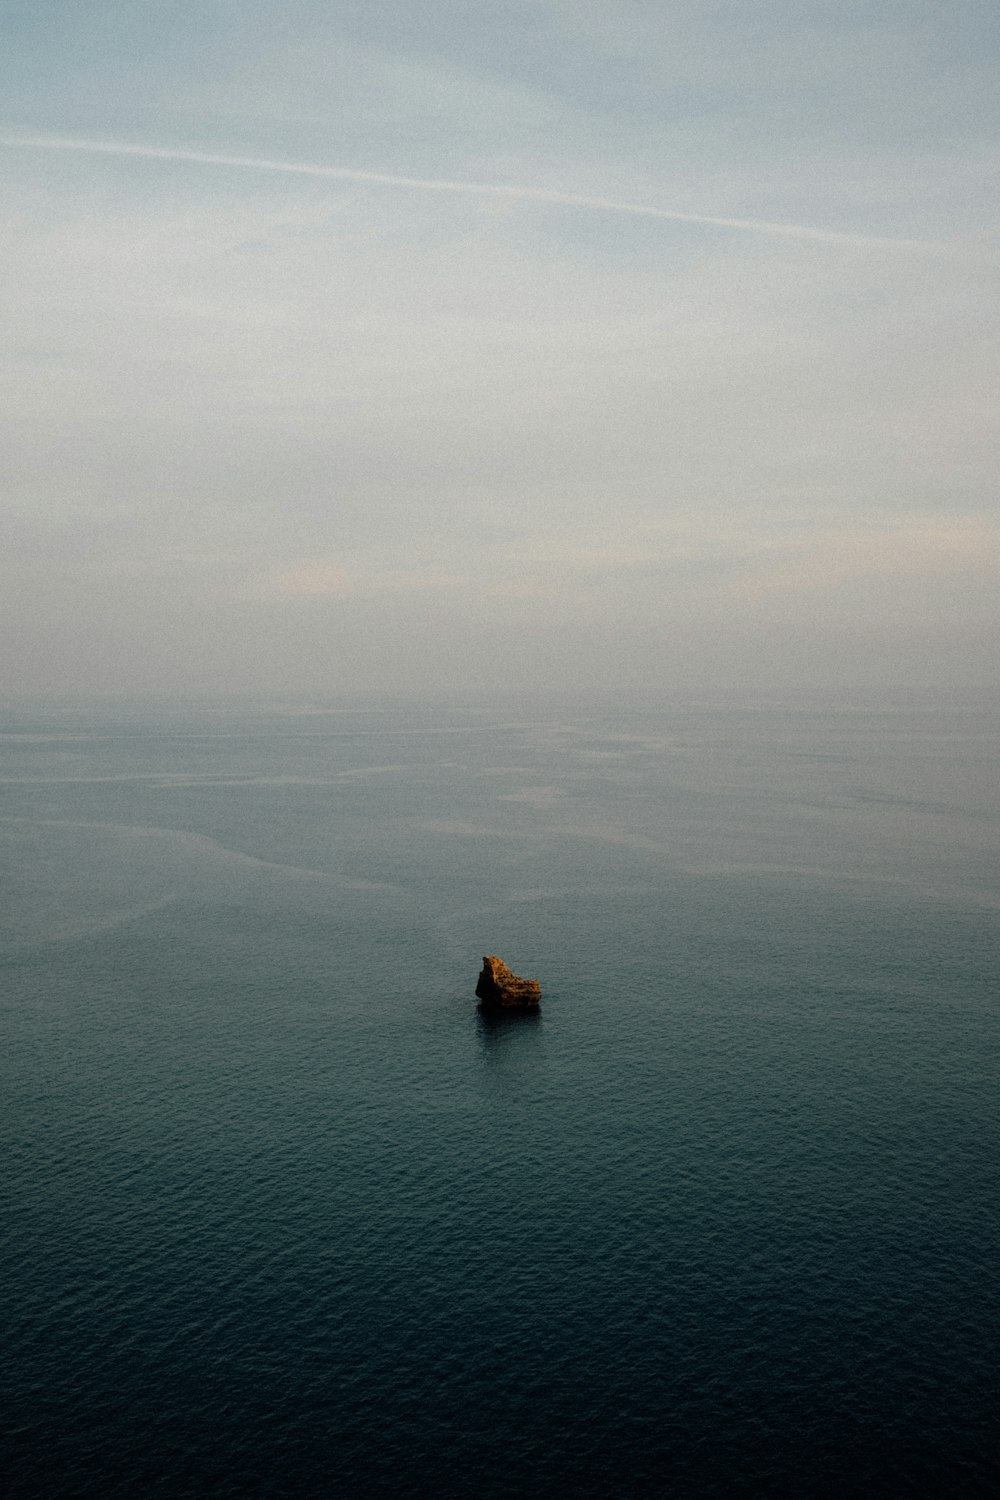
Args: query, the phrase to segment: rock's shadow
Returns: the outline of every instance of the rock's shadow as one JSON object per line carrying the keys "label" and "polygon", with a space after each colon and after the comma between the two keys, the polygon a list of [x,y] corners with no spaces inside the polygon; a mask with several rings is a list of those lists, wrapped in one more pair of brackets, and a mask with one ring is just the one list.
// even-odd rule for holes
{"label": "rock's shadow", "polygon": [[476,1008],[477,1016],[477,1029],[485,1051],[498,1052],[506,1049],[516,1038],[540,1035],[542,1018],[540,1008],[504,1010],[479,1003]]}

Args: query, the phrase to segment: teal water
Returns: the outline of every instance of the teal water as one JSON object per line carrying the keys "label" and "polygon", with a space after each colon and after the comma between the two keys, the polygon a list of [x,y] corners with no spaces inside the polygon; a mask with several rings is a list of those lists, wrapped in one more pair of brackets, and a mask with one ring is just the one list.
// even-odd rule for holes
{"label": "teal water", "polygon": [[[992,1495],[996,1488],[1000,889],[997,715],[968,713],[554,712],[320,708],[22,709],[7,713],[2,748],[3,1196],[0,1241],[5,1489],[14,1496],[466,1496]],[[472,995],[484,952],[543,982],[541,1017],[489,1021]]]}

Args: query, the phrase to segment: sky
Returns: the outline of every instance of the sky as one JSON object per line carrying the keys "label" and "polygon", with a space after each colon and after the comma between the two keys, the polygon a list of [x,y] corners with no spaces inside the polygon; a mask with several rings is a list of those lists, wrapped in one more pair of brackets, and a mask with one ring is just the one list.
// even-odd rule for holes
{"label": "sky", "polygon": [[4,694],[282,696],[622,693],[731,699],[997,697],[1000,636],[997,128],[1000,111],[1000,9],[990,0],[293,0],[6,0],[0,20],[2,230],[0,688]]}

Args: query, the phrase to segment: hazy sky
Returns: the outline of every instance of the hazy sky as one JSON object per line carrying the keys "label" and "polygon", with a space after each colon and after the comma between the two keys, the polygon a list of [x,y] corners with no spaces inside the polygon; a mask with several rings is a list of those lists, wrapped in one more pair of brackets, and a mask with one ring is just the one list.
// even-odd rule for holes
{"label": "hazy sky", "polygon": [[1000,8],[992,0],[215,0],[7,0],[2,12],[3,433],[2,684],[5,691],[280,693],[595,688],[718,693],[996,691],[1000,635],[997,126],[1000,109]]}

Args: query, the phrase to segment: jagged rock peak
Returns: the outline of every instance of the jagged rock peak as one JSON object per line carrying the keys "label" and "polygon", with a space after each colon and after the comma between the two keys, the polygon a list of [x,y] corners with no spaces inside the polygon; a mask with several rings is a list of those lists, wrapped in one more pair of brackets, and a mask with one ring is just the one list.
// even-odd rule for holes
{"label": "jagged rock peak", "polygon": [[542,997],[538,980],[524,979],[514,974],[500,958],[494,955],[488,955],[483,957],[483,969],[479,976],[475,993],[484,1005],[505,1008],[537,1008]]}

